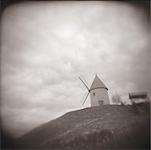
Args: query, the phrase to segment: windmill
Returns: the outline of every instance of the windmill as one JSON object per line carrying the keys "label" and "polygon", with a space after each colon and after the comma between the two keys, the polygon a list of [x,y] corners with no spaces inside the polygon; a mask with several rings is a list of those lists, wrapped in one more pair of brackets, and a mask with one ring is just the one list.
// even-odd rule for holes
{"label": "windmill", "polygon": [[105,85],[100,79],[100,78],[96,75],[93,82],[92,83],[91,87],[89,88],[87,84],[86,85],[86,81],[84,82],[85,81],[80,78],[82,77],[79,77],[79,78],[86,88],[88,92],[86,96],[82,105],[84,105],[84,104],[86,101],[90,93],[90,96],[91,106],[95,106],[106,105],[110,104],[108,93],[108,89]]}
{"label": "windmill", "polygon": [[87,84],[79,77],[79,78],[84,85],[88,91],[88,92],[85,98],[83,103],[82,104],[83,106],[86,101],[90,93],[90,90]]}

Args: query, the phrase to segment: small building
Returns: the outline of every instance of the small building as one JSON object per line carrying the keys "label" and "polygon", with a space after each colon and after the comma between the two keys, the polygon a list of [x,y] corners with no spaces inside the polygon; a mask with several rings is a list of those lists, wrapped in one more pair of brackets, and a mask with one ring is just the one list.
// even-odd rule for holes
{"label": "small building", "polygon": [[146,92],[132,92],[134,93],[129,93],[129,99],[131,100],[132,104],[135,103],[147,102],[148,101],[148,97]]}
{"label": "small building", "polygon": [[98,76],[96,75],[92,84],[90,88],[90,95],[91,103],[91,107],[94,106],[105,105],[110,104],[108,93],[108,89],[101,80],[100,80]]}

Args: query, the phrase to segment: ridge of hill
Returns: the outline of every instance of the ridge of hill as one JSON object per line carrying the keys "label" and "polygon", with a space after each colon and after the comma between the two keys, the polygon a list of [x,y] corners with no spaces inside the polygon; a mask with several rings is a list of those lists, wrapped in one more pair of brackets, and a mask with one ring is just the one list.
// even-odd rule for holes
{"label": "ridge of hill", "polygon": [[71,149],[69,150],[75,149],[79,150],[83,149],[95,149],[97,150],[101,148],[149,148],[150,136],[150,127],[149,108],[149,104],[145,103],[140,104],[124,106],[118,105],[107,105],[96,107],[85,108],[80,110],[69,112],[58,118],[54,120],[48,122],[34,129],[23,136],[16,140],[19,143],[18,146],[24,148],[40,148],[63,149]]}

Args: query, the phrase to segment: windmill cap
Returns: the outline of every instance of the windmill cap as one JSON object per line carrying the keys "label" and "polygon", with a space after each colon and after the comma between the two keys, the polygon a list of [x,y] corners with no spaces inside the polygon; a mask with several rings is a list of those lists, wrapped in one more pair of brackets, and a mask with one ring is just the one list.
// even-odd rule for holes
{"label": "windmill cap", "polygon": [[90,91],[98,88],[103,88],[108,90],[108,89],[105,85],[99,78],[97,75],[96,75],[92,84],[90,88]]}

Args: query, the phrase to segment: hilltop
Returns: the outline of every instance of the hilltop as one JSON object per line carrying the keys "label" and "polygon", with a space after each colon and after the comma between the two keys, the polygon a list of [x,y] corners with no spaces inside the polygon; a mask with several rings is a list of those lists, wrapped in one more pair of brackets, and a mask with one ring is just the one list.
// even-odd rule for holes
{"label": "hilltop", "polygon": [[61,149],[71,149],[69,150],[75,149],[79,150],[90,149],[111,148],[149,148],[150,127],[149,120],[149,104],[145,103],[141,103],[143,104],[138,104],[134,106],[106,105],[98,107],[92,107],[70,112],[69,112],[62,116],[54,120],[48,122],[34,129],[23,136],[16,140],[19,147],[26,148],[36,148]]}

